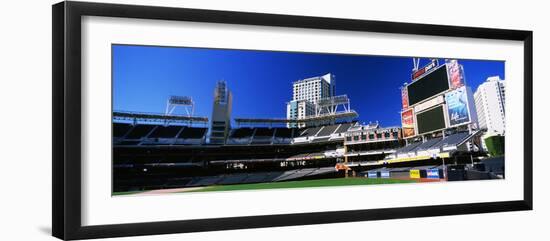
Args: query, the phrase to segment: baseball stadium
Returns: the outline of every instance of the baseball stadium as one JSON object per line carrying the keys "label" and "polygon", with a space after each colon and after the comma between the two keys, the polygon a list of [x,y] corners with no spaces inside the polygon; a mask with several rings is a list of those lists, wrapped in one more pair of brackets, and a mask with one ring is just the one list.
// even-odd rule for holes
{"label": "baseball stadium", "polygon": [[[336,76],[332,73],[288,82],[288,93],[293,93],[286,103],[280,103],[280,108],[286,109],[286,117],[234,117],[234,103],[239,97],[233,93],[231,80],[216,80],[211,97],[211,113],[207,116],[196,115],[196,95],[166,95],[164,112],[142,112],[114,109],[112,115],[112,151],[113,174],[112,195],[198,192],[294,188],[333,187],[337,186],[504,179],[504,153],[498,148],[504,141],[503,135],[489,135],[484,114],[480,114],[477,91],[475,95],[465,81],[464,67],[455,59],[429,59],[428,64],[421,67],[419,58],[410,58],[414,64],[407,83],[395,87],[391,96],[401,100],[401,109],[395,109],[395,117],[402,125],[384,126],[377,121],[362,123],[347,94],[337,94]],[[387,108],[380,102],[379,108]]]}

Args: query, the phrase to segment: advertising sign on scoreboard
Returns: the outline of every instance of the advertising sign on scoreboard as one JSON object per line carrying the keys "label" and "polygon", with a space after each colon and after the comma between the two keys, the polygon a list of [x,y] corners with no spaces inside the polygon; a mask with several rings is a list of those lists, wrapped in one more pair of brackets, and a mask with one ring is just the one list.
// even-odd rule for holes
{"label": "advertising sign on scoreboard", "polygon": [[401,92],[402,104],[402,109],[407,109],[409,107],[409,103],[408,96],[407,88],[402,88]]}
{"label": "advertising sign on scoreboard", "polygon": [[455,126],[470,122],[470,114],[468,98],[466,88],[467,87],[463,86],[453,91],[449,92],[445,94],[445,100],[447,104],[448,113],[449,119],[449,126]]}
{"label": "advertising sign on scoreboard", "polygon": [[464,86],[464,77],[462,69],[457,60],[447,60],[447,68],[449,76],[450,87],[451,89],[455,89]]}
{"label": "advertising sign on scoreboard", "polygon": [[431,62],[430,63],[414,72],[413,73],[411,77],[411,78],[413,81],[417,79],[421,76],[429,72],[433,68],[438,66],[438,62],[439,61],[435,60]]}
{"label": "advertising sign on scoreboard", "polygon": [[414,121],[413,116],[413,109],[409,109],[401,113],[402,121],[402,125],[403,137],[405,138],[410,137],[415,135]]}
{"label": "advertising sign on scoreboard", "polygon": [[441,95],[424,102],[420,104],[418,104],[414,107],[414,111],[415,113],[419,113],[434,106],[436,106],[441,104],[444,102],[444,98],[443,95]]}

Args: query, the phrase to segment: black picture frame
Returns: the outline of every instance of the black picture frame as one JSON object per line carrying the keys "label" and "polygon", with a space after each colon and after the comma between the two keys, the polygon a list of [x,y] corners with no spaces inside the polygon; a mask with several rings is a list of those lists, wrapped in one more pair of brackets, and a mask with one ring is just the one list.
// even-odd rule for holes
{"label": "black picture frame", "polygon": [[[533,31],[528,31],[465,27],[361,20],[238,12],[112,4],[68,1],[58,3],[52,6],[53,23],[52,44],[53,113],[52,128],[53,133],[52,200],[52,232],[55,237],[68,240],[94,238],[177,233],[237,229],[346,222],[436,216],[526,210],[532,210],[532,164],[533,70]],[[95,16],[221,23],[267,26],[275,26],[335,30],[343,30],[435,36],[444,36],[523,41],[524,47],[524,188],[523,199],[498,202],[472,203],[415,207],[374,209],[275,215],[155,222],[122,224],[91,226],[82,226],[81,221],[81,90],[81,20],[82,16]]]}

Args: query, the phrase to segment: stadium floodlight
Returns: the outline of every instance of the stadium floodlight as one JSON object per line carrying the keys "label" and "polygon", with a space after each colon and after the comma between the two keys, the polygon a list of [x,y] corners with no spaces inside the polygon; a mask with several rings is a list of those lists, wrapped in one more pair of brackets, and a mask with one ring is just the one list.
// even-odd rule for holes
{"label": "stadium floodlight", "polygon": [[165,115],[172,115],[174,111],[177,107],[183,107],[188,117],[192,117],[194,114],[194,103],[191,97],[187,96],[170,96],[168,100],[167,101]]}
{"label": "stadium floodlight", "polygon": [[344,109],[343,112],[347,112],[351,111],[350,105],[350,101],[347,95],[338,95],[340,96],[335,96],[324,98],[321,99],[315,102],[315,115],[318,116],[325,114],[334,114],[338,112],[339,107],[342,107]]}

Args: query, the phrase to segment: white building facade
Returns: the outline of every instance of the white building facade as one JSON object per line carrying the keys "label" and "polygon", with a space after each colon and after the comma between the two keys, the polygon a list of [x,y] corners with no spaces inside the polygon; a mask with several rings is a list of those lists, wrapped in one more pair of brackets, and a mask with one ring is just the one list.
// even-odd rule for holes
{"label": "white building facade", "polygon": [[505,135],[505,81],[498,76],[494,76],[488,78],[485,82],[480,85],[474,94],[475,104],[478,116],[478,121],[479,127],[487,129],[487,135]]}
{"label": "white building facade", "polygon": [[321,76],[304,79],[293,82],[293,97],[291,101],[287,103],[287,119],[302,119],[306,117],[315,115],[315,104],[318,100],[334,96],[335,88],[335,76],[329,73],[328,74]]}

